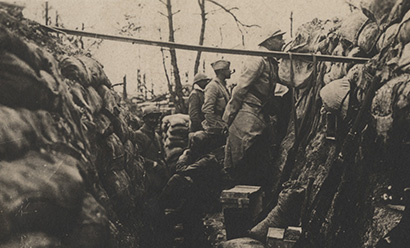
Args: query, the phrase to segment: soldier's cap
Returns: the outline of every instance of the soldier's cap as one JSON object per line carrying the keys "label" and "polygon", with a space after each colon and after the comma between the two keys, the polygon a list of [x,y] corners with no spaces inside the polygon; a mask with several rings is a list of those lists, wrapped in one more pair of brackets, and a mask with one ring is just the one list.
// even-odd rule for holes
{"label": "soldier's cap", "polygon": [[206,75],[203,73],[199,73],[201,72],[197,73],[194,77],[194,81],[193,84],[194,84],[200,81],[205,80],[210,80],[210,78]]}
{"label": "soldier's cap", "polygon": [[147,106],[142,109],[143,113],[143,117],[150,115],[154,115],[159,116],[161,115],[161,113],[157,107],[155,106]]}
{"label": "soldier's cap", "polygon": [[274,30],[269,30],[265,32],[261,35],[260,36],[260,41],[258,45],[262,44],[262,43],[271,38],[280,36],[286,33],[286,32],[281,31],[280,29],[276,29]]}
{"label": "soldier's cap", "polygon": [[214,70],[215,71],[224,69],[228,69],[229,71],[230,63],[230,62],[226,60],[218,60],[212,63],[211,64],[211,65]]}

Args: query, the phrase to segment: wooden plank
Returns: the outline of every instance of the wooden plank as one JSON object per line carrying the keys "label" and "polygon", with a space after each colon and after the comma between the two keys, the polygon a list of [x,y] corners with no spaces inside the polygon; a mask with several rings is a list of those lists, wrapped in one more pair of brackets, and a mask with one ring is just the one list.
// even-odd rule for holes
{"label": "wooden plank", "polygon": [[54,27],[42,26],[51,32],[62,32],[71,35],[81,36],[91,38],[109,40],[121,42],[126,42],[134,44],[148,45],[152,46],[167,47],[173,49],[177,49],[206,52],[232,54],[240,55],[259,56],[282,58],[289,59],[290,55],[295,59],[301,59],[309,61],[313,61],[314,57],[319,61],[339,62],[346,63],[365,63],[371,59],[367,58],[350,57],[304,53],[293,53],[278,51],[261,51],[241,49],[233,49],[204,46],[186,44],[171,42],[150,40],[130,37],[97,33]]}

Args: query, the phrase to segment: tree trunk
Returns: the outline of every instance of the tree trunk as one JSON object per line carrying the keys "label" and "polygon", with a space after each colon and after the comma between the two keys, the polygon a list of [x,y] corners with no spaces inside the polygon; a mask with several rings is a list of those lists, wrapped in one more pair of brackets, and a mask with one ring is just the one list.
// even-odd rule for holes
{"label": "tree trunk", "polygon": [[[171,48],[170,51],[171,60],[171,64],[173,68],[175,84],[175,102],[176,112],[185,113],[187,113],[187,109],[183,98],[181,81],[180,77],[179,70],[177,63],[177,58],[175,49]],[[174,36],[173,17],[172,9],[171,0],[167,0],[167,6],[166,4],[168,16],[169,32],[169,41],[171,42],[175,42]]]}
{"label": "tree trunk", "polygon": [[165,57],[164,53],[164,49],[162,47],[161,49],[162,59],[165,75],[166,76],[168,89],[170,93],[170,100],[175,103],[175,93],[173,89],[172,90],[172,85],[170,79],[168,75],[168,70],[167,72]]}
{"label": "tree trunk", "polygon": [[[206,22],[205,4],[205,0],[198,0],[198,4],[200,8],[201,12],[201,18],[202,22],[201,25],[201,29],[199,39],[199,45],[203,45],[204,43],[204,38]],[[195,61],[194,70],[194,75],[198,72],[199,64],[200,66],[201,51],[198,51],[197,54]]]}

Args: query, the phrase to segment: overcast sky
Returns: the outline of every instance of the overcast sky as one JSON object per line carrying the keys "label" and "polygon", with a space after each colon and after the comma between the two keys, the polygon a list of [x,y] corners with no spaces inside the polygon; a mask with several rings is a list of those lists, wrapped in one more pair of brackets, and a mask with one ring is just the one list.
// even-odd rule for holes
{"label": "overcast sky", "polygon": [[[54,25],[56,13],[60,16],[60,22],[64,23],[65,27],[74,29],[80,27],[84,23],[86,31],[113,34],[118,34],[118,27],[127,23],[124,17],[125,14],[136,16],[131,21],[142,27],[138,33],[134,33],[135,37],[158,40],[161,35],[165,41],[168,37],[167,19],[158,12],[166,13],[165,6],[157,0],[49,0],[50,14]],[[345,0],[238,0],[217,0],[227,8],[238,7],[234,12],[240,21],[246,24],[257,24],[264,30],[278,28],[287,32],[285,38],[289,39],[290,25],[290,14],[293,10],[293,27],[294,31],[302,24],[310,21],[314,18],[325,19],[331,19],[335,17],[342,17],[350,12]],[[121,82],[124,75],[126,75],[129,83],[128,92],[135,93],[136,69],[139,68],[146,73],[148,82],[153,84],[157,93],[165,91],[167,87],[163,69],[160,48],[141,45],[104,41],[98,50],[93,50],[93,55],[104,65],[106,73],[113,83]],[[207,3],[206,9],[211,12],[208,16],[204,45],[231,48],[241,48],[241,35],[232,17],[211,3]],[[181,10],[175,16],[174,25],[178,30],[175,35],[177,43],[198,44],[200,28],[200,11],[196,0],[172,0],[174,11]],[[181,76],[183,81],[191,82],[193,77],[193,68],[196,52],[177,50]],[[43,17],[45,1],[35,0],[7,1],[14,2],[27,6],[23,14],[28,18],[44,23]],[[238,70],[244,57],[208,53],[203,55],[205,62],[205,72],[210,76],[214,75],[209,64],[215,60],[224,57],[232,61],[232,67]],[[253,44],[252,38],[255,32],[259,32],[258,28],[247,29],[245,40],[246,45]],[[235,74],[230,81],[233,82],[239,73]],[[188,79],[183,75],[188,71]]]}

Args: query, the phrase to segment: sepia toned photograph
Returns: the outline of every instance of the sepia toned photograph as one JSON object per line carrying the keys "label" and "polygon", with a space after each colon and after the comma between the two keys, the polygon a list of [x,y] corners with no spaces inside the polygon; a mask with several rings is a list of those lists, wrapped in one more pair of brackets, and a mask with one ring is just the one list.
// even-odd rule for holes
{"label": "sepia toned photograph", "polygon": [[0,0],[0,248],[406,248],[410,247],[410,0],[63,0]]}

